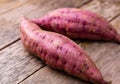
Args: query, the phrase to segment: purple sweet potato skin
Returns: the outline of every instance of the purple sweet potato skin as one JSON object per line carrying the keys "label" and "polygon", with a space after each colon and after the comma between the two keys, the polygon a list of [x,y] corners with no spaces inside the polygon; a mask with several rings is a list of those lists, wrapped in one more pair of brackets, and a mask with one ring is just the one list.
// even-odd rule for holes
{"label": "purple sweet potato skin", "polygon": [[41,29],[35,24],[31,21],[23,17],[20,23],[21,39],[26,49],[30,51],[30,52],[34,54],[44,61],[47,65],[53,68],[63,71],[76,77],[84,80],[89,81],[95,84],[108,84],[108,82],[104,81],[100,72],[98,69],[89,57],[81,47],[79,46],[74,42],[68,38],[60,34],[59,34],[52,32],[45,31]]}
{"label": "purple sweet potato skin", "polygon": [[120,42],[120,35],[118,35],[116,31],[110,23],[103,17],[95,13],[89,11],[77,9],[75,8],[60,8],[50,12],[44,16],[38,19],[33,19],[33,22],[38,24],[38,25],[44,29],[51,31],[52,31],[63,34],[71,38],[76,39],[83,39],[96,40],[111,41]]}

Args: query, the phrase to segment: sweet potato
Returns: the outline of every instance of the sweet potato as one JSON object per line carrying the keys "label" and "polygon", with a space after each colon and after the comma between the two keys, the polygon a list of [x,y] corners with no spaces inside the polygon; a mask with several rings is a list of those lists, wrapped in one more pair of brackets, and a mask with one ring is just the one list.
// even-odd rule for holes
{"label": "sweet potato", "polygon": [[109,83],[105,81],[102,77],[102,76],[100,72],[93,62],[91,60],[88,55],[87,55],[83,49],[74,42],[65,36],[57,33],[46,31],[45,31],[41,29],[35,24],[31,21],[25,18],[22,18],[20,25],[21,37],[21,39],[23,43],[26,48],[27,49],[34,54],[43,60],[47,65],[51,67],[59,70],[64,71],[69,74],[81,79],[92,82],[92,83],[97,84],[109,84]]}
{"label": "sweet potato", "polygon": [[103,17],[95,13],[89,11],[77,9],[75,8],[61,8],[50,12],[44,16],[40,18],[36,19],[33,19],[33,22],[38,24],[38,25],[44,29],[51,31],[52,31],[63,34],[71,38],[76,39],[84,39],[95,40],[110,41],[114,41],[120,43],[120,35],[118,35],[118,34],[111,24]]}

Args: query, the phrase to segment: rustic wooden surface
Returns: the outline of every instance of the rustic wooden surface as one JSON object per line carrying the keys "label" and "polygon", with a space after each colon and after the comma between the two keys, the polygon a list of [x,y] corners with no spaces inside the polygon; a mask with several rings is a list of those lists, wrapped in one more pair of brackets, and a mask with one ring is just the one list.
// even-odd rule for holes
{"label": "rustic wooden surface", "polygon": [[[101,15],[111,22],[115,27],[115,28],[120,34],[120,2],[112,2],[118,0],[69,0],[71,1],[63,0],[0,0],[0,50],[0,84],[18,84],[16,83],[23,84],[90,84],[88,83],[80,80],[74,77],[68,75],[62,72],[54,70],[48,67],[39,59],[27,52],[24,48],[20,40],[19,31],[19,25],[20,17],[24,15],[30,18],[34,18],[39,17],[51,10],[62,7],[75,7],[77,8],[89,10],[97,13]],[[119,44],[107,42],[82,42],[78,44],[83,47],[85,49],[102,73],[105,79],[109,81],[110,79],[112,82],[112,84],[119,84],[120,82],[120,53],[120,48]]]}
{"label": "rustic wooden surface", "polygon": [[[0,10],[4,11],[2,12],[0,12],[0,29],[1,33],[0,36],[0,40],[3,40],[1,41],[0,42],[0,49],[18,40],[19,36],[19,23],[20,17],[24,15],[25,16],[32,18],[32,17],[36,18],[34,17],[39,17],[44,14],[51,10],[61,7],[79,7],[84,4],[88,2],[86,1],[90,1],[88,0],[71,0],[70,2],[66,2],[66,0],[61,0],[63,1],[59,0],[60,1],[56,0],[5,0],[5,1],[3,0],[3,3],[1,0],[0,3],[0,8],[1,6]],[[64,3],[65,1],[65,5]],[[15,7],[12,7],[13,6]]]}

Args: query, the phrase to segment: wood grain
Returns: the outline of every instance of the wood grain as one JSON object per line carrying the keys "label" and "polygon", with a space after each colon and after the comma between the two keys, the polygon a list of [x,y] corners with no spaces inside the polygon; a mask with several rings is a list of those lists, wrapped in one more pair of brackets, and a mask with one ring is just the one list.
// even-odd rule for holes
{"label": "wood grain", "polygon": [[81,9],[89,10],[93,12],[97,13],[101,15],[107,19],[110,20],[117,15],[120,14],[120,2],[119,4],[117,3],[112,3],[108,0],[107,0],[103,2],[101,1],[103,0],[93,0],[93,1],[81,7]]}
{"label": "wood grain", "polygon": [[[61,7],[78,7],[85,3],[89,1],[90,0],[75,0],[77,1],[73,0],[69,1],[64,0],[60,1],[62,0],[29,0],[29,2],[27,2],[28,0],[24,1],[26,0],[19,0],[21,1],[17,0],[19,1],[13,0],[9,5],[9,0],[7,2],[7,0],[3,3],[5,4],[3,5],[1,9],[4,11],[0,12],[0,33],[1,31],[0,38],[0,49],[6,45],[8,45],[8,44],[13,42],[14,41],[19,38],[19,25],[20,17],[24,16],[22,15],[32,18],[39,17],[44,14],[51,10]],[[16,6],[16,8],[11,7],[11,4]],[[2,9],[2,8],[6,8],[6,7],[9,9]],[[4,2],[0,2],[1,5],[2,3]],[[10,5],[10,9],[9,7]]]}
{"label": "wood grain", "polygon": [[[91,58],[95,63],[102,73],[105,79],[105,80],[112,81],[112,84],[119,84],[120,80],[119,81],[120,75],[119,77],[120,71],[119,67],[120,59],[120,48],[119,44],[106,42],[83,42],[79,44],[79,45],[83,47],[90,56]],[[73,77],[68,78],[70,77],[68,75],[64,74],[60,75],[62,74],[58,72],[51,69],[48,68],[50,67],[45,67],[43,68],[37,72],[21,83],[22,84],[34,84],[32,83],[39,84],[71,84],[84,84],[84,82],[80,80],[76,79]],[[92,2],[87,4],[80,9],[87,9],[102,15],[103,16],[107,19],[110,20],[120,13],[120,11],[118,7],[114,4],[103,5],[103,3],[101,2],[97,2],[97,0],[96,0]],[[111,22],[115,27],[120,28],[119,24],[118,22],[120,21],[120,17]],[[102,7],[97,3],[101,3],[102,4],[105,9],[101,9]],[[55,75],[52,73],[56,72]],[[119,29],[116,30],[119,32]],[[109,12],[109,11],[113,11],[111,12]],[[107,14],[108,12],[110,14]],[[88,84],[90,83],[85,83]],[[39,77],[41,78],[38,78]]]}
{"label": "wood grain", "polygon": [[19,84],[90,84],[85,82],[78,80],[80,79],[75,78],[64,73],[53,69],[46,66],[47,67],[42,68],[39,72],[37,72],[33,75],[21,83]]}
{"label": "wood grain", "polygon": [[[114,43],[100,42],[85,42],[78,44],[83,47],[90,56],[91,58],[95,63],[102,73],[103,77],[104,75],[105,80],[112,81],[112,84],[119,84],[120,82],[119,77],[120,79],[120,70],[119,66],[120,62],[120,48],[119,44]],[[64,73],[62,73],[58,71],[51,69],[47,66],[43,68],[38,71],[27,79],[21,83],[19,84],[34,84],[32,83],[39,84],[74,84],[72,83],[77,84],[90,84],[88,83],[84,83],[86,82],[77,79]],[[119,17],[111,22],[114,25],[116,25],[116,22],[117,24],[119,20],[120,20],[120,15]],[[120,24],[118,24],[114,27],[119,27],[120,29]]]}
{"label": "wood grain", "polygon": [[[21,82],[21,84],[72,84],[89,84],[80,80],[61,72],[52,69],[48,67],[47,66],[41,69],[40,68],[44,66],[44,63],[39,59],[28,53],[23,47],[20,40],[12,45],[0,51],[0,83],[3,84],[15,84]],[[22,15],[28,16],[29,18],[33,18],[39,17],[43,15],[49,11],[60,7],[78,7],[87,2],[89,1],[87,0],[73,0],[69,1],[61,0],[34,0],[30,0],[27,2],[28,0],[17,0],[19,1],[13,0],[0,0],[0,10],[2,10],[0,13],[0,33],[1,31],[0,38],[0,48],[1,48],[5,46],[19,38],[19,26],[18,24]],[[119,44],[114,43],[94,42],[82,42],[80,45],[84,48],[96,64],[101,71],[106,80],[112,80],[113,84],[119,84],[120,80],[119,81],[120,75],[119,77],[120,71],[119,66],[120,56],[120,52],[119,54],[120,49]],[[102,15],[103,16],[107,19],[110,20],[114,17],[120,13],[119,7],[120,5],[114,3],[106,4],[110,2],[98,2],[98,0],[94,0],[83,7],[80,9],[87,9]],[[118,32],[119,32],[120,25],[119,27],[120,16],[111,23],[114,25]],[[4,9],[7,8],[9,9]]]}
{"label": "wood grain", "polygon": [[113,20],[111,24],[113,25],[119,34],[120,34],[120,15],[114,20]]}
{"label": "wood grain", "polygon": [[[1,0],[0,3],[0,11],[1,9],[0,14],[4,14],[19,7],[26,4],[29,0],[21,0],[23,1],[19,0]],[[8,3],[9,3],[9,4],[8,5]]]}
{"label": "wood grain", "polygon": [[[0,2],[0,6],[3,8],[10,7],[10,8],[3,10],[0,13],[0,48],[1,48],[8,44],[13,42],[14,41],[19,38],[19,26],[18,24],[22,15],[25,15],[31,18],[34,17],[38,17],[42,15],[47,12],[56,8],[63,7],[78,7],[83,4],[90,0],[83,0],[85,1],[79,0],[75,0],[77,1],[71,0],[70,2],[66,2],[65,0],[60,1],[56,0],[30,0],[28,1],[30,2],[26,3],[27,0],[26,1],[22,0],[19,0],[18,2],[14,0],[11,1],[14,1],[9,4],[9,1],[7,0],[1,0]],[[31,75],[45,65],[44,64],[40,59],[38,59],[32,55],[29,54],[23,47],[21,43],[21,41],[19,41],[10,46],[8,46],[4,49],[0,51],[0,83],[3,84],[15,84],[25,79]],[[15,7],[14,4],[19,4],[15,6],[17,7],[15,9],[14,6]],[[5,4],[1,6],[2,3],[4,3]],[[13,7],[11,7],[12,6],[13,4]],[[22,3],[19,3],[20,2]],[[27,4],[24,4],[25,3]],[[65,3],[67,4],[64,4]]]}
{"label": "wood grain", "polygon": [[15,84],[22,80],[26,77],[28,76],[38,69],[39,69],[43,66],[44,66],[43,62],[38,59],[32,55],[29,54],[24,48],[21,43],[21,41],[17,42],[14,44],[1,51],[0,52],[0,83],[3,84]]}

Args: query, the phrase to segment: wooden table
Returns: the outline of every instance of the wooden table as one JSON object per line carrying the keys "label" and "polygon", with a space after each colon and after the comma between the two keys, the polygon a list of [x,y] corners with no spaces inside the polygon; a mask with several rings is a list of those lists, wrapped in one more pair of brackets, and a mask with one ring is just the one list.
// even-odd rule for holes
{"label": "wooden table", "polygon": [[[0,0],[0,84],[51,84],[90,84],[72,76],[67,75],[66,73],[62,72],[52,69],[47,66],[39,59],[27,52],[24,48],[20,40],[19,29],[19,22],[22,15],[26,16],[30,18],[36,18],[41,16],[45,14],[49,11],[57,8],[66,7],[73,7],[81,9],[89,10],[97,13],[103,16],[113,24],[117,31],[120,33],[120,1],[118,0],[107,0]],[[112,84],[120,84],[120,44],[108,42],[87,42],[83,41],[85,42],[78,42],[78,45],[80,45],[85,49],[102,73],[105,79],[109,81],[110,79],[112,82]]]}

